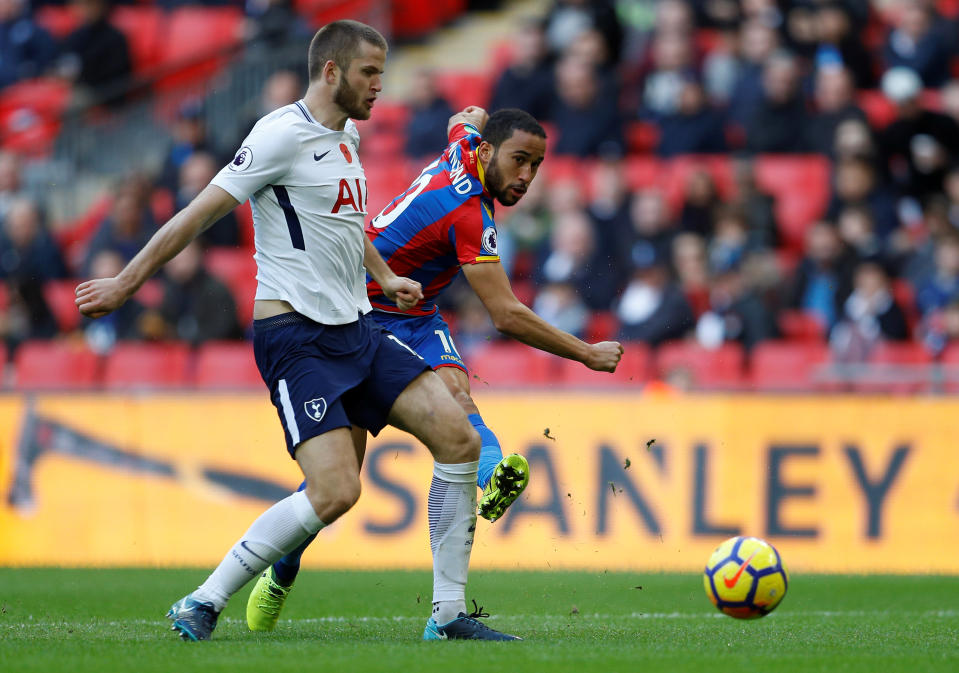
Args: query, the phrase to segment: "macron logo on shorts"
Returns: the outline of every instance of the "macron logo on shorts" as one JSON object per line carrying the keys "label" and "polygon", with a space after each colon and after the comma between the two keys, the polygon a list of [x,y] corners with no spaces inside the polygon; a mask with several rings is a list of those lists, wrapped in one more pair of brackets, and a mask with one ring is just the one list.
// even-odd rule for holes
{"label": "macron logo on shorts", "polygon": [[307,401],[304,404],[306,414],[316,422],[320,422],[323,418],[327,409],[327,404],[324,398],[318,398]]}

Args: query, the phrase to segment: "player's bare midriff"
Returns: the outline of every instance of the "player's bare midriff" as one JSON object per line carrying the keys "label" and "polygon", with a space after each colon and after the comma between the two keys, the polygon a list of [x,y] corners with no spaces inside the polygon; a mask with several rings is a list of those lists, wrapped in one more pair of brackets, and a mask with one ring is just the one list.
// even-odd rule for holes
{"label": "player's bare midriff", "polygon": [[273,317],[277,315],[294,311],[293,307],[287,302],[283,300],[255,300],[254,305],[253,318],[259,320]]}

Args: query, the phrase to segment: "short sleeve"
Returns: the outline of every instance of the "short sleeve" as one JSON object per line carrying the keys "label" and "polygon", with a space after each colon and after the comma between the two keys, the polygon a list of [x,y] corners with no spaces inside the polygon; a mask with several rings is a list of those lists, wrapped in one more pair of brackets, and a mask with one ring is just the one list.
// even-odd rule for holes
{"label": "short sleeve", "polygon": [[467,200],[457,211],[453,226],[457,259],[461,265],[500,261],[497,245],[497,235],[496,226],[488,206],[482,202],[480,198],[473,197]]}
{"label": "short sleeve", "polygon": [[[297,136],[296,129],[284,123],[263,123],[256,126],[245,139],[233,158],[210,182],[222,188],[233,196],[238,202],[243,203],[253,194],[265,186],[278,183],[289,171],[299,148],[299,140]],[[280,121],[281,117],[274,121]]]}

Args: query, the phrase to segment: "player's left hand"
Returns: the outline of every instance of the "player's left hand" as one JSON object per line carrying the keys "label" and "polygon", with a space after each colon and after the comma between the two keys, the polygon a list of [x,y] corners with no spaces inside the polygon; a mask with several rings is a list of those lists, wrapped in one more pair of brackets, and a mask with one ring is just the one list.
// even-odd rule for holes
{"label": "player's left hand", "polygon": [[624,348],[619,342],[609,341],[594,343],[589,345],[589,353],[586,359],[583,363],[589,368],[596,371],[614,372],[624,352]]}
{"label": "player's left hand", "polygon": [[394,302],[401,311],[406,311],[411,309],[423,299],[421,283],[405,277],[395,276],[382,286],[385,295]]}

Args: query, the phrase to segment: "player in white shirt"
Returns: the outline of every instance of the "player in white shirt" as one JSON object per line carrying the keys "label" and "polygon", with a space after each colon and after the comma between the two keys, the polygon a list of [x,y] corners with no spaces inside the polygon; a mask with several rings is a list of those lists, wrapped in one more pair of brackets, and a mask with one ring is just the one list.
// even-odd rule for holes
{"label": "player in white shirt", "polygon": [[368,119],[379,90],[387,53],[387,42],[373,28],[354,21],[337,21],[316,32],[309,49],[310,84],[303,99],[260,119],[232,160],[194,200],[162,227],[117,277],[88,280],[77,287],[77,306],[82,314],[97,318],[117,309],[152,275],[199,234],[248,197],[253,205],[258,283],[254,308],[254,353],[284,429],[288,451],[302,469],[308,486],[262,513],[202,585],[173,605],[167,615],[184,640],[208,640],[228,599],[246,583],[351,508],[360,494],[359,469],[367,430],[375,434],[387,423],[411,432],[429,448],[435,460],[429,496],[429,529],[434,561],[434,599],[427,631],[433,638],[511,640],[516,637],[491,630],[465,611],[465,586],[476,518],[476,478],[480,441],[464,412],[421,358],[372,320],[364,282],[367,271],[403,311],[422,299],[420,284],[393,274],[364,234],[367,195],[364,174],[358,158],[359,137],[351,119]]}

